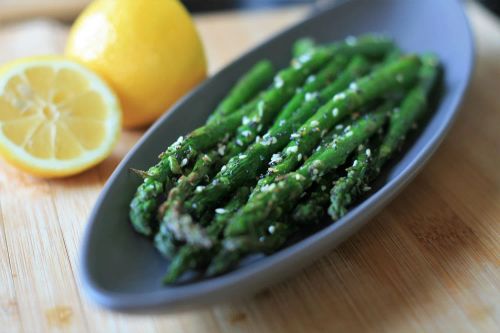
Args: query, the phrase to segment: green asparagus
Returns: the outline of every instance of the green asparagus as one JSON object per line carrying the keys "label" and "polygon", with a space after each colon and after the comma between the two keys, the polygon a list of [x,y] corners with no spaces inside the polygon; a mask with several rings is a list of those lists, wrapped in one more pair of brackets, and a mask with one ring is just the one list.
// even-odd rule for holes
{"label": "green asparagus", "polygon": [[213,121],[221,118],[235,111],[255,96],[269,84],[271,83],[274,72],[274,68],[270,61],[266,60],[257,63],[246,75],[241,78],[231,90],[226,98],[217,106],[215,110],[209,118],[208,121]]}
{"label": "green asparagus", "polygon": [[314,185],[310,193],[308,193],[294,209],[291,215],[291,221],[296,224],[305,226],[319,223],[323,218],[326,215],[325,208],[330,202],[330,190],[338,177],[336,172],[332,172],[325,175],[325,177],[321,178],[318,183]]}
{"label": "green asparagus", "polygon": [[[289,141],[290,136],[297,127],[310,117],[313,112],[321,103],[321,98],[305,98],[305,104],[287,121],[286,119],[278,120],[277,124],[271,129],[261,141],[254,144],[243,154],[238,155],[230,160],[225,169],[220,171],[215,177],[212,183],[207,186],[202,192],[198,193],[188,202],[188,206],[192,214],[197,217],[204,211],[212,207],[217,202],[226,196],[241,184],[249,179],[255,179],[267,165],[273,154],[281,150]],[[347,86],[350,81],[356,77],[359,73],[366,71],[368,67],[368,63],[361,58],[356,58],[352,65],[350,65],[346,71],[347,75],[342,75],[330,85],[323,90],[320,94],[325,99],[331,98],[334,94]],[[303,94],[308,97],[307,91],[298,94]],[[351,80],[346,80],[348,76]],[[275,160],[280,158],[275,156]]]}
{"label": "green asparagus", "polygon": [[370,168],[372,155],[370,148],[363,148],[357,155],[351,167],[347,171],[347,175],[339,179],[331,190],[331,204],[328,210],[328,212],[334,221],[345,215],[347,211],[347,206],[350,205],[354,198],[366,191],[370,190],[366,182],[366,178]]}
{"label": "green asparagus", "polygon": [[348,89],[341,93],[335,95],[329,102],[324,105],[295,133],[293,138],[288,145],[283,151],[283,158],[280,163],[269,168],[268,173],[264,178],[260,180],[255,191],[259,191],[264,186],[272,183],[277,176],[281,175],[294,170],[300,163],[300,157],[307,156],[314,149],[321,139],[321,133],[329,130],[343,118],[356,109],[380,97],[389,91],[402,89],[415,80],[420,64],[418,57],[412,56],[408,56],[376,70],[369,75],[353,82]]}
{"label": "green asparagus", "polygon": [[298,57],[309,52],[316,46],[314,40],[310,38],[301,38],[295,42],[292,48],[292,51],[293,57]]}
{"label": "green asparagus", "polygon": [[[230,216],[246,202],[250,191],[249,187],[240,187],[232,199],[222,208],[216,209],[216,214],[211,224],[207,227],[206,234],[209,240],[213,245],[210,249],[194,244],[187,244],[181,247],[169,265],[168,271],[164,278],[164,283],[173,283],[185,272],[190,269],[197,269],[209,263],[211,256],[221,247],[218,246],[219,238],[222,234],[225,227]],[[165,246],[162,242],[159,247]]]}
{"label": "green asparagus", "polygon": [[[427,55],[422,57],[422,65],[419,75],[419,81],[416,85],[407,95],[402,102],[400,107],[393,110],[390,118],[388,130],[382,142],[376,151],[372,153],[374,149],[361,152],[346,177],[341,178],[331,190],[331,204],[328,210],[331,217],[335,220],[345,215],[349,207],[356,198],[365,190],[369,189],[368,184],[380,173],[380,169],[401,145],[404,141],[407,134],[413,125],[415,125],[425,112],[427,108],[427,99],[436,81],[439,74],[439,70],[437,58],[432,55]],[[375,155],[374,160],[370,162],[369,157]]]}
{"label": "green asparagus", "polygon": [[226,272],[237,265],[241,258],[250,253],[258,252],[269,253],[275,252],[282,247],[293,233],[297,231],[296,226],[286,223],[278,222],[269,223],[268,229],[256,237],[250,235],[231,238],[225,240],[223,246],[211,261],[206,271],[206,276],[215,276]]}
{"label": "green asparagus", "polygon": [[259,226],[268,219],[279,219],[283,213],[292,208],[301,194],[326,173],[331,171],[343,164],[351,152],[364,142],[384,124],[387,112],[393,107],[389,101],[374,112],[361,117],[342,135],[333,141],[331,145],[315,153],[295,172],[291,172],[278,181],[262,188],[260,193],[254,196],[231,220],[225,230],[225,235],[231,237],[249,234],[257,234]]}

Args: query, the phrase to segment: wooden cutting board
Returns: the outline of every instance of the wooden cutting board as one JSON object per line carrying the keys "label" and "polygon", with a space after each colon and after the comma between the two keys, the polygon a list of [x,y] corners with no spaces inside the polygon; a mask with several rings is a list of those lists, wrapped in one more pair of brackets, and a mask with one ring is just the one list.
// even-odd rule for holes
{"label": "wooden cutting board", "polygon": [[42,16],[47,17],[67,19],[73,18],[84,6],[90,2],[90,0],[0,0],[0,21],[8,20],[23,19]]}
{"label": "wooden cutting board", "polygon": [[[358,234],[301,273],[247,300],[176,314],[138,315],[119,314],[99,308],[82,294],[78,274],[79,248],[87,217],[104,183],[117,164],[141,135],[142,131],[126,131],[113,155],[99,166],[81,175],[63,180],[42,180],[30,177],[0,162],[0,332],[274,332],[500,332],[500,122],[500,24],[476,5],[471,4],[467,10],[477,37],[478,57],[477,67],[461,113],[449,135],[425,169],[402,194]],[[307,12],[303,7],[269,12],[236,13],[198,16],[196,21],[206,46],[212,72],[271,34],[297,20]],[[38,21],[0,30],[0,59],[8,59],[23,54],[61,51],[67,28],[54,22]]]}

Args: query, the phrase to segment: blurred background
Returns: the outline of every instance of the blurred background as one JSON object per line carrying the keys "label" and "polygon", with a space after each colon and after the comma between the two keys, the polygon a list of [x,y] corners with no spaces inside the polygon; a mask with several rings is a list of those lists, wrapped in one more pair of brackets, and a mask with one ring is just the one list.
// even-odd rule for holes
{"label": "blurred background", "polygon": [[[22,19],[39,16],[48,16],[66,20],[70,20],[75,17],[78,13],[91,0],[0,0],[0,21]],[[183,0],[183,2],[191,12],[201,12],[227,10],[242,9],[256,9],[295,5],[305,5],[303,4],[317,5],[318,3],[331,2],[336,0]],[[478,0],[497,14],[500,14],[500,0]]]}

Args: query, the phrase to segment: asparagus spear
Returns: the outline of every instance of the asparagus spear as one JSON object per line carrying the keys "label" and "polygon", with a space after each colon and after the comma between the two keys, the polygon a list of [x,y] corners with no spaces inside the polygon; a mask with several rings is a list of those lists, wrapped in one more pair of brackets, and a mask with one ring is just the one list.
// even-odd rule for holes
{"label": "asparagus spear", "polygon": [[[243,127],[245,136],[242,140],[238,136],[230,143],[237,143],[232,146],[228,145],[228,150],[222,157],[214,152],[210,152],[210,156],[204,155],[196,164],[191,175],[181,177],[177,186],[170,191],[169,197],[164,206],[168,207],[161,213],[160,218],[167,227],[161,229],[161,232],[166,232],[170,229],[178,240],[185,240],[191,238],[190,233],[194,232],[195,240],[199,240],[201,235],[198,227],[194,226],[194,222],[192,218],[188,216],[181,216],[183,200],[187,197],[194,191],[194,189],[204,177],[211,176],[211,171],[215,170],[214,165],[218,165],[221,162],[227,162],[229,158],[235,155],[240,151],[235,148],[243,149],[247,146],[247,142],[241,142],[249,137],[253,137],[258,133],[258,127],[251,128],[251,132],[246,125],[240,127],[239,132]],[[310,75],[302,90],[305,91],[297,93],[280,114],[280,120],[276,122],[273,128],[270,132],[282,131],[282,127],[290,116],[295,120],[294,113],[299,105],[303,103],[306,93],[319,89],[334,77],[347,60],[343,57],[337,57],[316,75]],[[157,236],[161,239],[170,240],[171,237]]]}
{"label": "asparagus spear", "polygon": [[226,98],[217,106],[215,110],[209,118],[208,121],[213,121],[221,118],[235,111],[254,96],[272,81],[274,70],[273,66],[269,60],[263,60],[254,65],[250,71],[241,78],[231,90]]}
{"label": "asparagus spear", "polygon": [[320,222],[325,215],[326,215],[325,208],[330,201],[330,191],[337,178],[338,178],[337,173],[333,172],[326,175],[316,184],[314,186],[309,194],[301,200],[301,201],[294,209],[291,215],[291,219],[295,224],[302,225],[309,225]]}
{"label": "asparagus spear", "polygon": [[214,276],[219,275],[228,271],[237,265],[241,258],[250,253],[258,252],[269,253],[273,253],[283,246],[292,234],[297,231],[296,226],[281,222],[271,222],[267,231],[260,233],[259,237],[247,236],[243,236],[232,238],[225,240],[223,246],[211,261],[206,271],[206,276]]}
{"label": "asparagus spear", "polygon": [[[364,189],[369,189],[368,184],[380,173],[380,169],[401,145],[404,142],[406,135],[414,124],[420,119],[427,109],[427,98],[436,82],[439,72],[437,57],[431,55],[422,56],[422,66],[419,75],[419,81],[414,88],[410,91],[401,104],[400,108],[394,109],[390,118],[388,130],[379,148],[372,153],[370,149],[360,153],[353,166],[349,171],[346,177],[341,178],[331,190],[331,204],[328,210],[331,217],[336,220],[345,215],[351,203],[362,193]],[[370,162],[369,155],[375,155],[374,160]]]}
{"label": "asparagus spear", "polygon": [[293,57],[298,57],[309,52],[315,47],[315,43],[313,39],[309,38],[301,38],[295,42],[292,48],[292,51]]}
{"label": "asparagus spear", "polygon": [[[187,244],[181,247],[172,260],[169,266],[167,273],[164,278],[164,283],[173,283],[185,272],[191,269],[197,269],[204,266],[209,263],[211,256],[221,247],[217,244],[230,216],[242,206],[247,200],[250,190],[248,187],[240,187],[233,197],[222,209],[216,209],[216,214],[212,222],[206,229],[206,234],[210,242],[214,245],[209,248],[202,247],[195,244]],[[166,246],[161,242],[160,248]]]}
{"label": "asparagus spear", "polygon": [[[308,89],[296,95],[305,99],[305,104],[297,110],[290,120],[282,119],[278,118],[276,123],[266,135],[263,140],[254,144],[243,154],[232,158],[226,166],[226,168],[217,174],[212,183],[207,186],[202,192],[195,194],[188,204],[191,213],[197,218],[204,211],[212,207],[220,200],[230,193],[242,183],[250,179],[255,179],[263,170],[274,153],[279,152],[289,141],[289,137],[297,127],[310,117],[313,112],[321,103],[321,99],[325,100],[330,98],[336,93],[347,87],[348,84],[359,74],[365,72],[368,68],[368,62],[361,57],[357,57],[342,75],[330,85],[324,89],[319,94],[321,98],[305,98],[311,94],[308,94]],[[318,74],[319,78],[314,83],[322,79]],[[337,72],[341,67],[337,66]],[[275,157],[279,160],[279,155]]]}
{"label": "asparagus spear", "polygon": [[[156,231],[155,216],[158,206],[158,197],[165,192],[166,187],[174,181],[177,174],[181,173],[181,165],[186,165],[189,157],[196,153],[192,146],[184,144],[186,140],[181,136],[162,156],[160,162],[145,172],[145,176],[143,182],[138,188],[134,197],[130,205],[129,217],[135,230],[139,233],[150,236]],[[200,143],[195,147],[202,150],[204,143],[211,141],[215,141],[214,136],[218,140],[224,137],[225,133],[229,133],[241,123],[241,118],[257,105],[256,101],[250,103],[239,110],[222,119],[210,123],[192,132],[189,136]],[[179,164],[178,159],[174,156],[184,156]]]}
{"label": "asparagus spear", "polygon": [[[233,133],[240,124],[244,116],[248,114],[248,110],[243,108],[230,114],[226,117],[212,121],[194,131],[185,138],[181,138],[160,155],[160,160],[158,164],[152,167],[146,172],[147,176],[139,187],[131,203],[130,218],[135,229],[140,233],[150,236],[156,228],[153,222],[155,212],[158,206],[157,198],[165,189],[166,185],[173,183],[177,175],[182,174],[182,167],[190,162],[201,151],[206,151],[219,143],[229,133]],[[259,101],[257,106],[262,112],[263,123],[273,118],[277,109],[286,101],[301,82],[306,74],[312,70],[321,66],[333,53],[340,54],[352,54],[357,52],[373,56],[381,56],[394,46],[390,40],[382,38],[368,36],[355,41],[343,42],[331,47],[315,49],[292,61],[292,67],[282,71],[276,76],[274,85],[266,91],[264,95]]]}
{"label": "asparagus spear", "polygon": [[386,114],[392,107],[392,103],[386,103],[376,111],[363,116],[355,122],[347,132],[334,140],[330,146],[315,153],[295,172],[291,172],[280,180],[262,189],[260,193],[254,196],[231,220],[225,230],[225,235],[231,237],[249,234],[253,235],[257,234],[259,227],[268,219],[279,219],[283,213],[292,208],[302,193],[312,185],[314,181],[343,164],[350,153],[365,141],[383,125],[386,119]]}
{"label": "asparagus spear", "polygon": [[351,167],[347,171],[347,175],[339,179],[331,190],[331,204],[328,211],[333,220],[338,220],[340,217],[345,215],[347,211],[347,207],[351,204],[354,198],[359,196],[362,193],[370,189],[366,183],[366,179],[371,163],[371,148],[367,148],[361,150],[357,155]]}
{"label": "asparagus spear", "polygon": [[273,166],[268,170],[268,174],[258,182],[255,192],[259,191],[261,187],[273,183],[276,177],[294,170],[299,165],[300,160],[299,156],[306,156],[314,149],[321,139],[321,133],[329,130],[340,120],[355,109],[376,99],[391,90],[398,90],[413,82],[417,74],[420,64],[419,58],[413,56],[407,56],[376,70],[369,75],[357,80],[350,85],[350,88],[341,93],[335,95],[329,102],[324,105],[294,134],[294,138],[283,151],[283,160],[278,164]]}
{"label": "asparagus spear", "polygon": [[[210,149],[230,133],[234,132],[247,112],[245,107],[225,117],[208,123],[190,133],[185,139],[181,137],[160,156],[160,162],[147,171],[148,176],[138,189],[134,198],[131,203],[130,218],[135,229],[140,233],[150,236],[153,232],[154,214],[158,206],[157,198],[164,190],[166,181],[172,183],[172,179],[175,174],[181,174],[184,166],[201,151]],[[295,90],[305,79],[309,73],[322,66],[331,56],[331,52],[323,48],[315,50],[306,57],[302,57],[292,66],[279,72],[275,77],[273,86],[267,90],[257,104],[258,116],[252,119],[253,123],[260,123],[264,124],[270,122],[281,107],[293,94]]]}

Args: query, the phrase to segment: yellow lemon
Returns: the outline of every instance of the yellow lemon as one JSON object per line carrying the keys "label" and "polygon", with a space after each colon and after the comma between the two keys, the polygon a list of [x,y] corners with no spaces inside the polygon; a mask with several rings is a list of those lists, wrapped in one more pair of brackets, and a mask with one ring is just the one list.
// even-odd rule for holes
{"label": "yellow lemon", "polygon": [[72,27],[66,49],[66,55],[81,62],[101,75],[115,91],[120,99],[124,115],[124,127],[135,127],[149,124],[157,118],[184,94],[206,77],[206,60],[200,39],[187,10],[176,0],[96,0],[85,9]]}
{"label": "yellow lemon", "polygon": [[75,174],[93,166],[108,156],[116,143],[121,129],[121,112],[118,99],[103,80],[94,73],[76,62],[55,56],[47,56],[22,59],[8,64],[0,68],[0,153],[7,161],[32,174],[44,177],[61,177]]}

